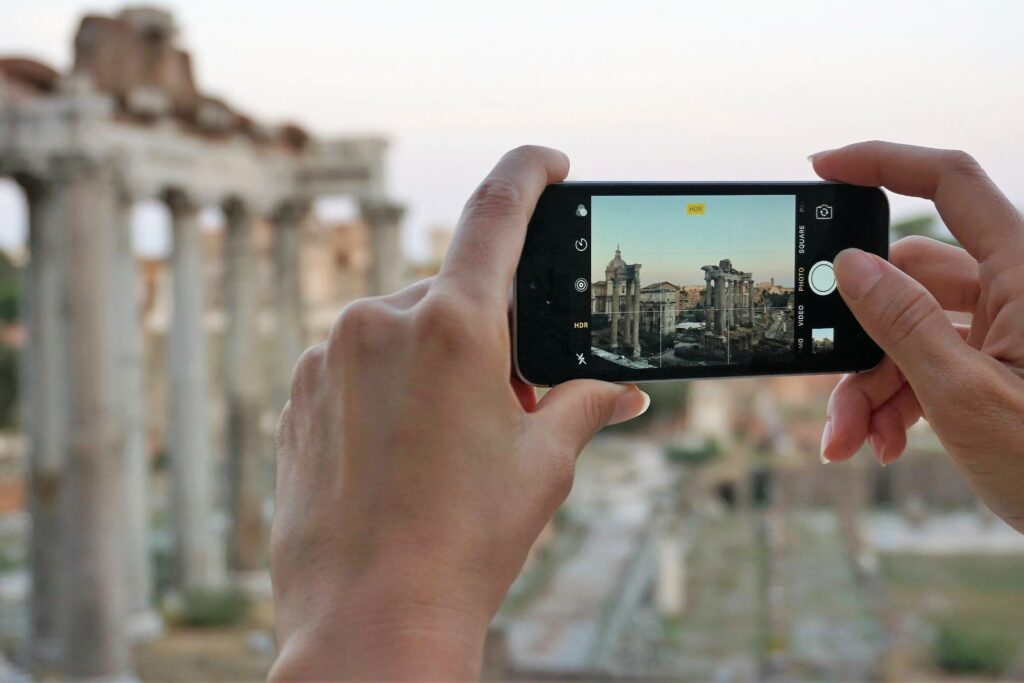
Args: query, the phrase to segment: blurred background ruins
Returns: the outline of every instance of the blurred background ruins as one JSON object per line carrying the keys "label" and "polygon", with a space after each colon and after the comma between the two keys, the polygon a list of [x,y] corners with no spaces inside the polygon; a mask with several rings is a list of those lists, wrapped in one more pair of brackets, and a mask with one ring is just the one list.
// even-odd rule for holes
{"label": "blurred background ruins", "polygon": [[[0,629],[0,680],[136,676],[145,681],[261,680],[275,655],[265,547],[273,490],[272,434],[292,365],[304,346],[323,338],[336,312],[354,297],[391,290],[437,270],[464,197],[504,149],[526,142],[551,144],[571,154],[576,179],[788,179],[809,177],[805,154],[858,139],[882,138],[971,150],[1019,206],[1024,200],[1024,138],[1019,136],[1024,45],[1008,28],[1024,22],[1024,6],[1016,3],[749,3],[744,5],[584,2],[457,3],[179,2],[127,9],[106,0],[9,0],[0,5]],[[925,424],[913,428],[908,455],[884,471],[864,452],[853,463],[820,466],[817,440],[833,376],[656,385],[646,417],[601,435],[581,457],[578,485],[542,537],[489,633],[486,667],[490,678],[749,680],[891,680],[1024,675],[1024,541],[975,503]],[[925,202],[893,197],[894,233],[948,236]]]}

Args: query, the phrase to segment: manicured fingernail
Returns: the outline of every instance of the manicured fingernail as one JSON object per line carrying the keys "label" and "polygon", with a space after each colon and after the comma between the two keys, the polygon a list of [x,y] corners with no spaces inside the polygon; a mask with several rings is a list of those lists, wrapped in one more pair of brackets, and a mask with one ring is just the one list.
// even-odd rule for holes
{"label": "manicured fingernail", "polygon": [[609,424],[614,424],[635,418],[646,412],[650,405],[651,399],[646,393],[638,389],[634,391],[630,390],[625,392],[616,399],[616,403]]}
{"label": "manicured fingernail", "polygon": [[825,452],[831,438],[831,433],[832,431],[830,419],[826,418],[821,438],[820,453],[820,460],[822,464],[829,464],[830,461],[826,457]]}
{"label": "manicured fingernail", "polygon": [[886,467],[885,452],[885,445],[882,439],[877,434],[870,434],[867,441],[874,452],[876,459],[882,467]]}
{"label": "manicured fingernail", "polygon": [[840,290],[854,300],[859,300],[881,279],[883,272],[882,265],[877,258],[858,249],[850,248],[840,252],[834,260],[834,268],[836,277]]}
{"label": "manicured fingernail", "polygon": [[641,390],[638,390],[642,396],[644,400],[643,408],[637,414],[637,416],[644,414],[649,408],[651,403],[651,399],[649,395],[645,392]]}

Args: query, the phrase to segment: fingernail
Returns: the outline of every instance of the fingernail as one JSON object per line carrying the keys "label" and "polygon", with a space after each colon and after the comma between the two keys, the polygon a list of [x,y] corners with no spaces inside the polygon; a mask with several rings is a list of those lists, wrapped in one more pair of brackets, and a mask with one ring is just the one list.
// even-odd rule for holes
{"label": "fingernail", "polygon": [[882,467],[886,467],[885,454],[885,445],[878,435],[872,434],[868,438],[868,442],[874,453],[876,459]]}
{"label": "fingernail", "polygon": [[631,390],[625,392],[616,399],[616,403],[609,424],[615,424],[635,418],[646,412],[650,405],[651,400],[649,396],[641,390],[637,389],[635,391]]}
{"label": "fingernail", "polygon": [[834,268],[836,277],[840,290],[848,296],[855,300],[861,299],[881,278],[883,274],[882,266],[877,258],[858,249],[850,248],[840,252],[834,260]]}
{"label": "fingernail", "polygon": [[817,152],[813,153],[807,156],[807,160],[811,162],[818,158],[830,153],[834,149],[828,149]]}
{"label": "fingernail", "polygon": [[820,460],[822,464],[829,464],[830,461],[826,457],[825,452],[831,438],[831,433],[832,431],[830,419],[826,418],[821,438],[820,453]]}

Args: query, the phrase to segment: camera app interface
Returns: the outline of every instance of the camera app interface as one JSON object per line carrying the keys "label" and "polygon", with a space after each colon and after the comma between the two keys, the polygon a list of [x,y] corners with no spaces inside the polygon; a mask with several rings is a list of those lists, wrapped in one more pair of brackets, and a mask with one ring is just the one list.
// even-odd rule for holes
{"label": "camera app interface", "polygon": [[[591,240],[590,323],[592,356],[635,370],[717,366],[747,366],[795,360],[795,267],[794,236],[797,198],[793,195],[633,196],[594,196],[591,201]],[[816,353],[831,349],[831,330],[814,338]],[[576,283],[579,292],[588,283]]]}

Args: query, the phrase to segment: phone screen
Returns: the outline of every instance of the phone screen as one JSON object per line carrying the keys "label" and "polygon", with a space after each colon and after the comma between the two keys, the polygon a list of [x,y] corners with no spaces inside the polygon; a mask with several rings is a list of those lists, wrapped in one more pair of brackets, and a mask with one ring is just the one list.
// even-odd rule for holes
{"label": "phone screen", "polygon": [[547,189],[531,222],[516,282],[516,363],[521,376],[532,383],[546,385],[581,377],[626,381],[859,370],[874,366],[882,354],[854,320],[837,292],[831,260],[844,248],[853,246],[886,255],[889,208],[880,190],[827,183],[777,184],[603,184],[565,183]]}

